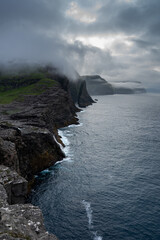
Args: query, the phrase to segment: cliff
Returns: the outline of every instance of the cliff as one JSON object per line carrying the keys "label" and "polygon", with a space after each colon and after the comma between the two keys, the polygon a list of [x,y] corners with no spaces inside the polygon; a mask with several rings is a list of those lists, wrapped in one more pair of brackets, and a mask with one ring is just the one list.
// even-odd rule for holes
{"label": "cliff", "polygon": [[75,106],[74,101],[79,103],[79,105],[87,106],[93,102],[86,90],[84,82],[75,83],[76,95],[76,99],[74,99],[74,93],[70,87],[70,83],[67,78],[47,69],[42,69],[37,73],[29,73],[26,75],[0,76],[0,239],[47,239],[56,239],[56,237],[47,233],[44,228],[43,219],[40,209],[29,204],[25,204],[27,194],[34,180],[34,175],[43,170],[53,165],[57,161],[62,160],[65,156],[58,142],[61,142],[57,129],[72,124],[78,124],[78,120],[76,114],[80,110]]}
{"label": "cliff", "polygon": [[133,94],[146,93],[146,89],[142,87],[142,86],[141,82],[137,81],[123,81],[119,82],[116,82],[112,84],[114,89],[115,94]]}
{"label": "cliff", "polygon": [[141,82],[133,82],[125,81],[112,83],[112,84],[108,82],[104,79],[102,78],[98,75],[86,75],[88,76],[83,76],[80,78],[86,81],[87,89],[89,93],[91,96],[96,95],[103,95],[122,94],[131,94],[146,93],[146,90],[141,86]]}
{"label": "cliff", "polygon": [[91,96],[94,95],[110,95],[114,94],[114,90],[111,84],[106,81],[106,80],[102,78],[98,75],[85,75],[87,76],[83,76],[80,78],[84,80],[85,82],[86,80],[87,89],[89,93]]}
{"label": "cliff", "polygon": [[15,170],[27,179],[32,180],[32,178],[35,174],[52,165],[57,161],[61,160],[64,156],[64,154],[54,138],[53,134],[57,135],[55,130],[59,127],[63,127],[72,124],[77,124],[78,120],[75,113],[79,110],[75,106],[70,96],[60,86],[55,84],[54,86],[50,87],[43,93],[39,95],[28,95],[24,97],[23,101],[18,101],[5,105],[1,105],[0,110],[0,164],[3,164]]}
{"label": "cliff", "polygon": [[61,87],[71,95],[72,100],[80,106],[78,107],[82,107],[82,108],[86,107],[90,105],[94,102],[89,93],[86,86],[86,81],[82,78],[80,76],[77,72],[76,75],[74,79],[70,80],[65,76],[58,73],[57,74],[57,70],[52,67],[47,66],[49,67],[43,71],[47,71],[47,74],[48,72],[50,78],[54,79],[58,82],[60,83]]}
{"label": "cliff", "polygon": [[34,206],[30,204],[15,204],[23,201],[23,197],[24,199],[27,189],[27,181],[23,178],[19,176],[16,172],[6,167],[1,165],[0,168],[0,239],[3,240],[7,239],[8,240],[39,240],[37,239],[46,240],[58,240],[55,235],[50,235],[45,229],[43,221],[43,217],[41,212],[39,208]]}

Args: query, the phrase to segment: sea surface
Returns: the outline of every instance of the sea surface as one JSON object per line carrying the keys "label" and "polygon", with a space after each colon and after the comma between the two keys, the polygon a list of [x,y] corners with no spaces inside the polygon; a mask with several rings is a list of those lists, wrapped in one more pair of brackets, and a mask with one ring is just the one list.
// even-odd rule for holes
{"label": "sea surface", "polygon": [[67,156],[63,161],[58,163],[53,167],[44,171],[37,176],[37,184],[32,194],[31,202],[41,208],[44,216],[46,228],[50,233],[54,233],[61,240],[160,240],[160,95],[140,94],[142,95],[127,95],[97,96],[98,102],[87,108],[79,114],[80,123],[79,127],[74,125],[60,130],[59,133],[61,135],[66,146],[64,150]]}

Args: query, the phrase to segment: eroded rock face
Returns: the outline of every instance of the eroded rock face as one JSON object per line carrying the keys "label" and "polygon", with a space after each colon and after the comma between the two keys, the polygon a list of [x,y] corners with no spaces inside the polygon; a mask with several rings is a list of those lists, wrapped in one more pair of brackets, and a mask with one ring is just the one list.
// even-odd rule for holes
{"label": "eroded rock face", "polygon": [[9,204],[21,203],[25,203],[28,190],[28,184],[27,180],[22,177],[16,172],[12,170],[5,166],[1,165],[0,166],[0,184],[3,185],[6,191],[8,198],[8,200],[7,200]]}
{"label": "eroded rock face", "polygon": [[[4,132],[4,138],[1,138],[0,136],[0,164],[4,164],[18,171],[19,171],[19,164],[16,148],[16,146],[14,142],[8,140],[4,140],[6,139],[5,137],[6,135],[5,130],[2,130],[1,132],[1,128],[0,131],[2,137]],[[8,133],[11,131],[7,131]]]}
{"label": "eroded rock face", "polygon": [[28,180],[32,180],[33,176],[39,172],[53,165],[57,161],[62,160],[65,156],[59,145],[55,139],[57,136],[56,128],[63,127],[72,124],[78,124],[78,120],[76,116],[77,109],[68,93],[57,84],[55,86],[50,88],[44,93],[38,96],[26,96],[23,102],[15,102],[14,104],[4,105],[0,106],[0,164],[3,164],[15,170]]}
{"label": "eroded rock face", "polygon": [[77,79],[75,80],[70,80],[64,76],[56,75],[56,74],[52,72],[51,76],[49,77],[54,78],[61,84],[61,87],[67,92],[68,92],[71,97],[72,100],[80,106],[78,107],[86,107],[90,105],[93,105],[91,104],[95,102],[93,100],[90,96],[88,92],[86,87],[86,83],[84,79],[82,79],[77,73]]}
{"label": "eroded rock face", "polygon": [[50,87],[46,92],[38,96],[26,96],[23,102],[17,102],[7,105],[0,105],[0,165],[6,165],[4,166],[0,166],[0,239],[17,239],[37,240],[35,239],[48,240],[56,240],[57,238],[53,235],[48,234],[45,230],[43,222],[43,218],[40,209],[30,204],[23,204],[28,190],[27,181],[32,181],[35,174],[53,165],[57,161],[61,160],[65,156],[58,143],[59,137],[57,133],[57,128],[67,126],[71,124],[79,124],[75,113],[80,110],[75,106],[70,95],[57,84],[53,87]]}
{"label": "eroded rock face", "polygon": [[0,211],[1,216],[0,225],[0,239],[31,239],[29,240],[44,239],[48,240],[50,239],[57,240],[57,238],[53,235],[51,235],[47,232],[46,231],[43,223],[43,219],[41,211],[39,208],[34,206],[30,204],[20,205],[16,204],[18,205],[7,205],[1,208]]}
{"label": "eroded rock face", "polygon": [[[3,185],[0,183],[0,208],[7,205],[9,203],[7,202],[8,198],[6,191]],[[0,214],[0,218],[1,220],[1,216]]]}
{"label": "eroded rock face", "polygon": [[[4,166],[0,166],[0,180],[1,178],[0,186],[0,240],[9,240],[7,239],[14,240],[18,239],[35,240],[39,239],[48,240],[58,240],[54,235],[51,235],[46,231],[44,226],[42,214],[40,209],[30,204],[19,204],[9,205],[7,201],[10,201],[10,195],[19,194],[19,197],[24,194],[23,183],[26,185],[26,180],[24,179],[15,172]],[[7,183],[10,187],[10,191],[6,190]]]}
{"label": "eroded rock face", "polygon": [[21,135],[17,141],[16,145],[17,149],[17,152],[19,160],[19,167],[21,175],[25,177],[27,179],[32,179],[33,175],[34,175],[43,170],[53,165],[58,161],[62,160],[65,156],[60,147],[55,140],[52,133],[48,130],[46,129],[34,128],[34,130],[28,128],[26,129],[21,129]]}

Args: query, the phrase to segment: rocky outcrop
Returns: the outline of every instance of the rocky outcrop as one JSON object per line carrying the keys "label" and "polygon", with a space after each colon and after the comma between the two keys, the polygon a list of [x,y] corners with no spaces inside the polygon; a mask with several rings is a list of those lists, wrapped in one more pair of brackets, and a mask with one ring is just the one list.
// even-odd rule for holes
{"label": "rocky outcrop", "polygon": [[84,108],[92,104],[93,103],[94,103],[93,99],[92,99],[87,90],[86,84],[85,80],[83,80],[79,78],[79,79],[76,80],[78,81],[71,81],[69,84],[69,90],[71,94],[72,98],[76,104],[77,102],[79,106],[80,107]]}
{"label": "rocky outcrop", "polygon": [[0,239],[3,240],[7,239],[8,240],[35,240],[39,239],[44,240],[58,240],[54,235],[50,235],[45,229],[43,221],[43,217],[40,209],[30,204],[17,204],[11,205],[8,203],[15,203],[19,198],[20,202],[26,193],[27,183],[25,179],[20,176],[15,172],[4,166],[0,166]]}
{"label": "rocky outcrop", "polygon": [[[67,126],[71,124],[78,124],[78,120],[76,114],[80,110],[75,106],[74,102],[77,102],[81,107],[85,107],[91,104],[93,101],[87,93],[85,82],[80,80],[75,84],[70,83],[66,77],[54,74],[48,71],[47,74],[50,78],[56,80],[55,84],[47,88],[40,94],[22,96],[22,101],[20,100],[7,105],[0,105],[0,239],[8,239],[12,240],[17,239],[21,239],[34,240],[38,239],[45,240],[56,240],[57,238],[53,235],[51,235],[45,231],[42,214],[39,208],[29,204],[24,204],[28,193],[34,180],[34,175],[47,168],[55,164],[55,162],[62,160],[65,156],[59,144],[60,143],[64,145],[58,135],[58,128]],[[34,82],[38,81],[34,78]]]}
{"label": "rocky outcrop", "polygon": [[1,165],[0,166],[0,184],[5,188],[8,198],[8,203],[11,204],[21,203],[25,203],[28,190],[28,184],[27,180],[20,176],[17,172],[12,170],[5,166]]}
{"label": "rocky outcrop", "polygon": [[87,90],[86,84],[85,80],[80,77],[78,73],[74,74],[76,75],[74,79],[70,80],[65,76],[60,74],[56,69],[52,67],[49,67],[43,70],[46,72],[50,78],[55,80],[60,83],[61,87],[66,91],[68,92],[71,97],[73,101],[79,105],[79,107],[85,107],[90,105],[95,102],[93,100],[92,98],[91,98]]}
{"label": "rocky outcrop", "polygon": [[69,94],[57,85],[50,88],[43,94],[36,96],[26,96],[23,102],[17,102],[7,105],[2,105],[0,108],[0,163],[5,165],[15,170],[28,180],[32,180],[33,176],[37,173],[51,166],[57,161],[64,159],[64,154],[59,145],[55,139],[57,128],[67,126],[70,124],[78,124],[78,120],[75,113],[80,110],[75,106]]}
{"label": "rocky outcrop", "polygon": [[57,133],[57,128],[79,123],[75,113],[80,110],[75,106],[70,95],[57,83],[55,86],[49,87],[45,92],[40,95],[23,96],[23,101],[19,101],[6,105],[0,105],[0,166],[0,192],[0,239],[31,239],[56,240],[57,238],[53,235],[48,234],[45,230],[42,215],[40,209],[29,204],[24,204],[26,197],[35,174],[53,165],[57,161],[62,160],[65,156],[60,146],[57,141],[60,139]]}

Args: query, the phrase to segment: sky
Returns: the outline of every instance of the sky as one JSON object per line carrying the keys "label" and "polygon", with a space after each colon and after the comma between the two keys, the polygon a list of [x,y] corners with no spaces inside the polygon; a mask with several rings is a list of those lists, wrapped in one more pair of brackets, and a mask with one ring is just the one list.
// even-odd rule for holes
{"label": "sky", "polygon": [[57,0],[0,0],[0,64],[12,64],[25,62],[30,63],[51,63],[62,70],[62,72],[71,77],[74,73],[73,68],[81,75],[92,74],[99,74],[110,82],[117,81],[141,81],[145,87],[150,88],[160,89],[160,0]]}

